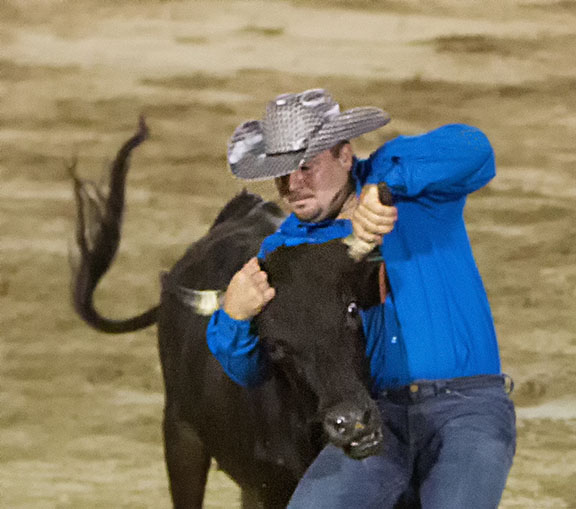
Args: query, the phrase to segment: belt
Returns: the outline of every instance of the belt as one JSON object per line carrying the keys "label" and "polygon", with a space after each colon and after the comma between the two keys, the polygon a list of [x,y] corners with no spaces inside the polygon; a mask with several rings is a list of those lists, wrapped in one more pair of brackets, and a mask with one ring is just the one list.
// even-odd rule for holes
{"label": "belt", "polygon": [[437,380],[416,380],[408,385],[380,392],[380,396],[396,403],[416,403],[441,394],[448,394],[454,391],[462,391],[468,389],[473,389],[502,386],[507,388],[508,394],[512,392],[514,384],[511,378],[508,375],[502,374],[500,375],[485,375],[457,378]]}

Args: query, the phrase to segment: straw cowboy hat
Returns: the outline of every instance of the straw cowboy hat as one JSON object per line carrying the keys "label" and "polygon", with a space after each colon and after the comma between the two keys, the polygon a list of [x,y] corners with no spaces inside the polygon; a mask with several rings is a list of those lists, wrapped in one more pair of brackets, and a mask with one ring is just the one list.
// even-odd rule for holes
{"label": "straw cowboy hat", "polygon": [[321,152],[332,147],[341,141],[351,139],[386,125],[391,120],[387,113],[376,107],[360,107],[341,112],[339,106],[325,90],[313,89],[296,94],[283,94],[268,103],[264,117],[262,121],[252,120],[241,124],[234,132],[228,147],[228,161],[232,172],[236,177],[246,180],[265,180],[289,174]]}

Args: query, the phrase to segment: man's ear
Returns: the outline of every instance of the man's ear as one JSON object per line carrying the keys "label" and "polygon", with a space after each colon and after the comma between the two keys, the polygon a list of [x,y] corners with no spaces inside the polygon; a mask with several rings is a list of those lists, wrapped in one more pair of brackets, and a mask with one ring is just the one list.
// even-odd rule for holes
{"label": "man's ear", "polygon": [[354,155],[351,144],[347,141],[341,148],[338,158],[341,165],[349,170],[351,169]]}

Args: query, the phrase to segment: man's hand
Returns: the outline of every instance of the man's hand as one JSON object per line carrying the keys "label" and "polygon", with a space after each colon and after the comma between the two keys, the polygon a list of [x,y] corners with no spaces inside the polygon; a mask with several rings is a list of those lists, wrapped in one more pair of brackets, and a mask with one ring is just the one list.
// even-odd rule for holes
{"label": "man's hand", "polygon": [[368,185],[363,188],[360,196],[358,204],[352,215],[352,222],[354,233],[356,237],[366,242],[371,243],[381,244],[382,240],[382,236],[392,231],[398,218],[398,213],[396,207],[383,205],[380,201],[378,194],[378,189],[376,185]]}
{"label": "man's hand", "polygon": [[268,283],[267,274],[261,270],[256,257],[252,258],[234,275],[230,282],[224,297],[224,311],[232,318],[238,320],[249,320],[258,314],[261,310],[275,295],[275,290]]}

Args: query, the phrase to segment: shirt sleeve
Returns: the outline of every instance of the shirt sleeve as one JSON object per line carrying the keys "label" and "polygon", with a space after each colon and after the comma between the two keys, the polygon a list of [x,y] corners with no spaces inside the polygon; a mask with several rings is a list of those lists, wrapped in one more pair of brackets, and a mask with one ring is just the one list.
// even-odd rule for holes
{"label": "shirt sleeve", "polygon": [[418,136],[401,136],[388,142],[372,154],[360,174],[368,185],[386,181],[395,196],[413,198],[424,195],[441,200],[451,200],[459,198],[482,187],[490,181],[495,175],[494,153],[488,138],[477,128],[461,124],[450,124]]}
{"label": "shirt sleeve", "polygon": [[257,385],[265,380],[266,366],[266,360],[258,338],[252,329],[252,324],[250,320],[236,320],[230,317],[223,309],[219,309],[212,316],[207,328],[206,336],[209,349],[219,362],[226,373],[237,384],[247,387]]}

